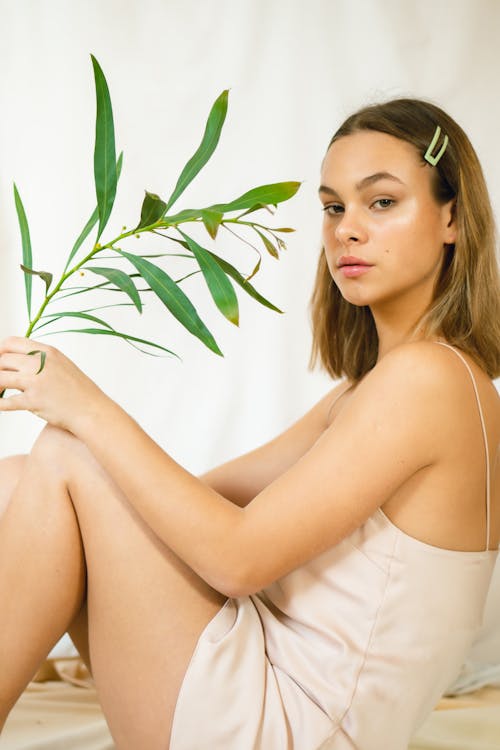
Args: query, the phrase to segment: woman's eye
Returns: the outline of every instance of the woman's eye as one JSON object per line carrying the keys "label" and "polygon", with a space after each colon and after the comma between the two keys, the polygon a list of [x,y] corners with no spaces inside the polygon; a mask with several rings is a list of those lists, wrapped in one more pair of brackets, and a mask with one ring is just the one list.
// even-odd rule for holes
{"label": "woman's eye", "polygon": [[385,209],[389,207],[394,204],[395,200],[386,198],[382,198],[377,200],[376,200],[373,205],[383,209]]}
{"label": "woman's eye", "polygon": [[325,206],[324,206],[323,210],[326,214],[331,215],[337,215],[343,212],[343,206],[339,204],[329,204]]}

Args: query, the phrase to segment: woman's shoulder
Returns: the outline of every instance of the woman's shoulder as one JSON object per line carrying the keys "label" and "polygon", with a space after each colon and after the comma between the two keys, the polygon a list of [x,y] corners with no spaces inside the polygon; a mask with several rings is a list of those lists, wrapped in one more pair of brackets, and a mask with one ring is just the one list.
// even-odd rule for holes
{"label": "woman's shoulder", "polygon": [[416,383],[440,386],[446,383],[450,388],[455,384],[459,386],[473,382],[479,387],[485,387],[498,394],[490,378],[472,356],[458,347],[442,340],[420,340],[422,341],[406,342],[393,348],[377,363],[372,372],[378,371],[379,377],[399,379],[405,378]]}
{"label": "woman's shoulder", "polygon": [[485,423],[492,446],[500,442],[500,396],[493,382],[471,355],[443,341],[420,341],[403,344],[393,349],[375,366],[366,379],[366,395],[376,397],[407,409],[410,417],[420,413],[426,415],[426,423],[433,426],[439,431],[444,423],[462,435],[477,424],[478,414]]}
{"label": "woman's shoulder", "polygon": [[333,423],[337,416],[351,401],[366,409],[367,402],[376,402],[383,408],[400,408],[405,410],[410,418],[423,409],[428,412],[428,423],[445,418],[453,421],[465,418],[464,411],[468,411],[472,419],[477,409],[477,401],[474,395],[474,385],[483,411],[488,414],[488,420],[493,428],[497,423],[500,436],[500,395],[488,375],[468,353],[443,341],[422,340],[400,344],[388,351],[370,371],[357,382],[345,380],[329,394],[329,424]]}

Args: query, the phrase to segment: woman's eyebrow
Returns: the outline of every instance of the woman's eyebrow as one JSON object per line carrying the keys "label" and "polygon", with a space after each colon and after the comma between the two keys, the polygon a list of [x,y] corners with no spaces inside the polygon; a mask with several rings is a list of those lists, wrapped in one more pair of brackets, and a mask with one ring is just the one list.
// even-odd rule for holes
{"label": "woman's eyebrow", "polygon": [[[381,171],[365,177],[355,185],[356,190],[360,190],[383,179],[395,181],[400,184],[404,184],[399,178],[386,171]],[[334,189],[325,185],[321,185],[318,192],[323,192],[332,195],[337,196],[338,194]]]}

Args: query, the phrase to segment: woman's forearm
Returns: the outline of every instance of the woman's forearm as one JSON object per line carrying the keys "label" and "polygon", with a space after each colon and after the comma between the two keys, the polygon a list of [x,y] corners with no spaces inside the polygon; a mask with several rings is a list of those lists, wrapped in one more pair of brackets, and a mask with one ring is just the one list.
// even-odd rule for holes
{"label": "woman's forearm", "polygon": [[117,484],[140,515],[163,542],[214,588],[229,595],[238,595],[245,558],[241,543],[241,533],[244,520],[244,509],[238,507],[184,469],[162,450],[120,406],[104,395],[88,414],[71,426],[71,431],[88,446],[96,458]]}

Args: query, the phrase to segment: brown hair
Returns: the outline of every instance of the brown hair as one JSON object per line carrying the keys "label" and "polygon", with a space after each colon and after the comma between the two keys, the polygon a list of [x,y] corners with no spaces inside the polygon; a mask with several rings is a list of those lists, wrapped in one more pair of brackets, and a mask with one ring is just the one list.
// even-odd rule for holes
{"label": "brown hair", "polygon": [[[457,242],[446,246],[441,271],[435,287],[433,301],[418,324],[427,339],[439,336],[467,353],[494,379],[500,374],[500,277],[495,251],[496,236],[492,209],[481,166],[469,139],[457,123],[440,108],[426,101],[411,99],[396,99],[387,102],[366,107],[350,116],[335,133],[329,146],[341,137],[363,130],[372,130],[392,135],[413,145],[423,157],[438,125],[442,131],[439,147],[445,133],[449,138],[448,147],[437,165],[432,167],[434,197],[440,205],[455,199],[454,212],[457,227]],[[319,360],[325,369],[334,377],[346,376],[356,382],[376,364],[378,350],[378,337],[370,307],[352,305],[343,298],[332,278],[322,248],[311,303],[313,330],[311,367]]]}

